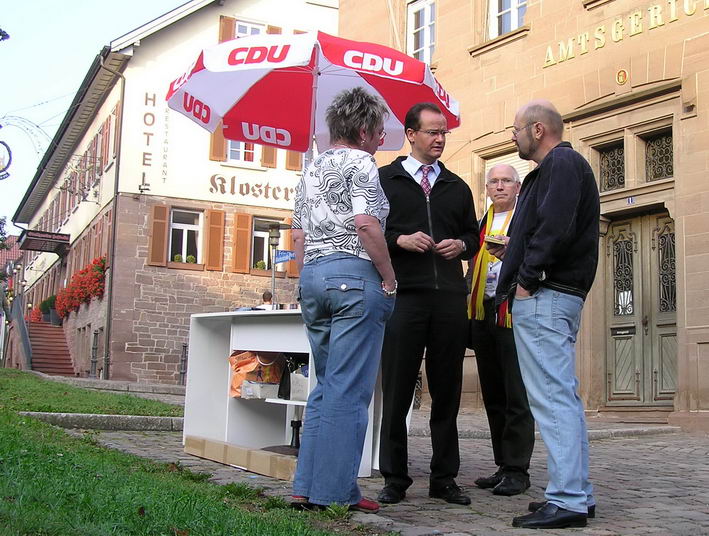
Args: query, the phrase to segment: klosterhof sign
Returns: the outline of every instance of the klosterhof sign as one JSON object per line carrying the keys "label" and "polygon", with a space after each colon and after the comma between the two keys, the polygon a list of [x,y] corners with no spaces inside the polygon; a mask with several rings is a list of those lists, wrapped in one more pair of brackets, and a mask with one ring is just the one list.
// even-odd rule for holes
{"label": "klosterhof sign", "polygon": [[556,49],[552,44],[547,47],[543,68],[550,67],[588,53],[592,50],[597,50],[605,47],[609,39],[616,44],[626,38],[632,37],[672,23],[678,21],[680,17],[692,16],[709,10],[709,0],[664,0],[651,4],[647,8],[637,9],[623,17],[616,18],[610,23],[604,23],[570,38],[565,41],[559,41]]}

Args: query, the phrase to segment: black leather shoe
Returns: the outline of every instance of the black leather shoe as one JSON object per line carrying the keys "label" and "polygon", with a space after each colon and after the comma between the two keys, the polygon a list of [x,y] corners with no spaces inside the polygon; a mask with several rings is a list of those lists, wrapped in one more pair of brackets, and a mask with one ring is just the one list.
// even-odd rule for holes
{"label": "black leather shoe", "polygon": [[[527,509],[531,512],[535,512],[546,504],[546,501],[541,501],[537,502],[530,502]],[[595,509],[596,509],[595,505],[588,506],[587,518],[591,519],[595,517]]]}
{"label": "black leather shoe", "polygon": [[454,483],[442,488],[429,490],[429,497],[434,498],[439,498],[449,503],[463,505],[467,505],[471,504],[471,500],[469,496],[465,495],[460,488]]}
{"label": "black leather shoe", "polygon": [[530,482],[528,477],[522,476],[505,475],[500,482],[500,483],[495,486],[492,491],[494,495],[511,496],[525,492],[530,486]]}
{"label": "black leather shoe", "polygon": [[400,502],[406,497],[406,492],[398,489],[390,485],[386,485],[382,490],[377,497],[377,501],[384,504],[395,504]]}
{"label": "black leather shoe", "polygon": [[487,477],[481,477],[475,480],[474,482],[477,487],[484,489],[493,488],[499,484],[502,480],[503,476],[500,471],[499,471]]}
{"label": "black leather shoe", "polygon": [[573,512],[559,507],[554,504],[547,502],[544,506],[532,513],[525,515],[513,518],[512,526],[517,527],[535,529],[568,528],[571,527],[585,527],[587,524],[587,515],[582,513]]}

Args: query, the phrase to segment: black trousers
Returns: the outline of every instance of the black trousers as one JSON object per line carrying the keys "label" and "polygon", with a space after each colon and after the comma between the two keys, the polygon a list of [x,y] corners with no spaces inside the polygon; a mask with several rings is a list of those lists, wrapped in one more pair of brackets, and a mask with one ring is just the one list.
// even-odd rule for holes
{"label": "black trousers", "polygon": [[401,490],[407,489],[413,481],[408,474],[408,461],[406,416],[413,399],[416,381],[424,351],[426,351],[425,368],[431,400],[430,426],[433,452],[430,467],[430,489],[439,489],[453,483],[460,466],[457,421],[462,386],[463,364],[467,334],[467,317],[465,295],[436,291],[401,291],[397,296],[394,311],[386,326],[382,353],[382,376],[383,404],[380,443],[380,469],[386,484]]}
{"label": "black trousers", "polygon": [[485,320],[472,320],[469,345],[475,352],[482,394],[490,429],[495,464],[505,473],[520,473],[527,475],[534,444],[534,420],[529,407],[526,390],[521,376],[512,329],[496,326],[494,299],[487,299],[483,302],[485,309]]}

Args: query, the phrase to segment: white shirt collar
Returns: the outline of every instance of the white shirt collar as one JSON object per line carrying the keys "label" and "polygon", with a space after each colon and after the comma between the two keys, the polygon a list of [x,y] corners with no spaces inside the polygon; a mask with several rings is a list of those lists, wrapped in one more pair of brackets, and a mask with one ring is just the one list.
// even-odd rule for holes
{"label": "white shirt collar", "polygon": [[433,169],[430,171],[428,177],[431,187],[440,173],[440,166],[437,160],[432,164],[425,164],[420,162],[410,154],[407,158],[402,161],[402,166],[406,172],[413,177],[416,182],[420,184],[422,176],[421,171],[421,167],[425,165],[430,165]]}

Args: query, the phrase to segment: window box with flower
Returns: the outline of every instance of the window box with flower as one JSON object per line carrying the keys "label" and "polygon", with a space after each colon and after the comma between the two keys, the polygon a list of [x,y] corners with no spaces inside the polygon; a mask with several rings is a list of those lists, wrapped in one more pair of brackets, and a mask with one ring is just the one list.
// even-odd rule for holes
{"label": "window box with flower", "polygon": [[105,281],[106,257],[99,257],[94,259],[91,263],[73,275],[69,284],[57,294],[56,301],[56,310],[60,317],[67,317],[71,311],[78,311],[82,303],[90,303],[93,298],[102,299],[105,289]]}

